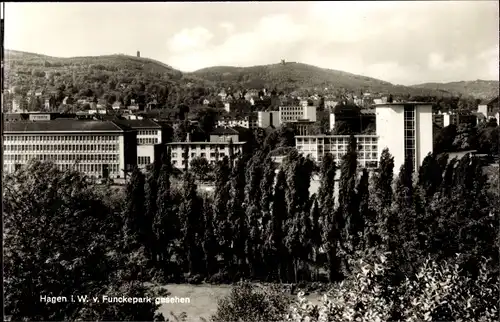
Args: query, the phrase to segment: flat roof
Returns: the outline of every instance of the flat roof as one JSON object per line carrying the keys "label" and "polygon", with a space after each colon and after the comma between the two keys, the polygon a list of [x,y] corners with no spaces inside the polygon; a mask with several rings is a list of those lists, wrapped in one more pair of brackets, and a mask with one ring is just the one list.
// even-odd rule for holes
{"label": "flat roof", "polygon": [[[351,136],[349,135],[331,135],[325,134],[323,135],[296,135],[295,138],[348,138]],[[354,137],[363,137],[378,138],[378,135],[360,134],[358,135],[354,135]]]}
{"label": "flat roof", "polygon": [[42,132],[50,133],[57,132],[72,133],[95,132],[123,132],[127,129],[120,126],[110,121],[77,120],[75,119],[58,119],[50,121],[40,121],[34,122],[30,121],[14,122],[4,122],[4,133],[44,133]]}
{"label": "flat roof", "polygon": [[[170,142],[166,144],[168,145],[229,145],[229,141],[225,142],[208,142],[202,141],[204,142]],[[233,142],[233,145],[242,145],[248,142],[244,141],[244,142],[239,141],[237,142]]]}
{"label": "flat roof", "polygon": [[386,106],[400,106],[402,107],[406,105],[423,105],[421,106],[428,105],[433,105],[433,103],[429,102],[394,102],[392,103],[384,103],[371,105],[370,108],[374,108]]}
{"label": "flat roof", "polygon": [[118,119],[120,120],[112,120],[117,124],[122,125],[126,127],[128,127],[132,129],[161,129],[161,125],[149,119],[135,120],[124,120]]}

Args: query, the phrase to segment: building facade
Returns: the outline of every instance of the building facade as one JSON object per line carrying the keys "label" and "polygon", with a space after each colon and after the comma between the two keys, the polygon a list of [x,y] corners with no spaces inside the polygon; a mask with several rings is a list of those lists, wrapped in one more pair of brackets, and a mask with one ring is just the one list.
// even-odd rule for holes
{"label": "building facade", "polygon": [[298,106],[280,106],[279,111],[280,123],[285,123],[294,121],[299,120],[308,120],[314,122],[316,121],[316,106],[309,106],[306,104],[302,104]]}
{"label": "building facade", "polygon": [[[299,152],[305,156],[310,156],[313,161],[321,162],[326,154],[331,154],[338,163],[348,150],[350,135],[318,135],[316,136],[296,136],[296,147]],[[379,160],[378,145],[378,137],[375,135],[356,135],[358,158],[360,166],[368,168],[376,168]]]}
{"label": "building facade", "polygon": [[[236,156],[242,153],[246,142],[233,142],[231,148],[230,143],[221,141],[222,142],[172,142],[167,144],[170,153],[172,166],[180,169],[184,169],[186,165],[185,163],[187,159],[189,169],[191,160],[198,157],[206,159],[210,164],[214,164],[216,161],[221,160],[226,156],[230,156],[230,148]],[[187,153],[187,158],[184,154]]]}
{"label": "building facade", "polygon": [[192,142],[188,136],[187,142],[172,142],[167,144],[170,154],[172,166],[173,166],[179,169],[185,169],[187,160],[189,169],[190,163],[194,158],[205,158],[210,164],[214,164],[215,162],[233,154],[235,156],[242,154],[247,146],[247,142],[240,140],[241,133],[237,129],[231,128],[216,128],[210,135],[210,142]]}
{"label": "building facade", "polygon": [[219,120],[218,119],[217,125],[220,127],[234,127],[238,126],[249,129],[254,129],[258,127],[258,120],[256,116],[254,115],[250,115],[242,118],[226,118]]}
{"label": "building facade", "polygon": [[31,160],[52,161],[60,170],[74,169],[94,178],[125,178],[126,174],[137,162],[136,151],[136,133],[111,122],[93,121],[84,121],[68,119],[60,119],[51,121],[25,122],[6,122],[4,133],[4,169],[5,173],[11,173]]}
{"label": "building facade", "polygon": [[156,146],[165,142],[164,133],[162,126],[152,120],[146,119],[140,120],[120,120],[115,122],[120,125],[131,129],[137,132],[137,164],[140,168],[144,168],[148,165],[154,162],[158,154]]}
{"label": "building facade", "polygon": [[261,128],[266,128],[271,126],[278,127],[281,125],[280,112],[278,111],[261,111],[257,112],[257,126]]}
{"label": "building facade", "polygon": [[496,113],[500,112],[499,111],[499,98],[498,96],[494,98],[486,101],[481,102],[478,106],[478,112],[482,113],[486,118],[495,118]]}
{"label": "building facade", "polygon": [[395,103],[379,104],[375,106],[376,110],[376,130],[378,138],[378,154],[381,155],[382,151],[387,147],[394,158],[395,173],[397,173],[407,158],[412,159],[414,167],[417,171],[427,154],[433,151],[433,128],[432,105],[428,103],[424,103],[406,102],[407,103]]}

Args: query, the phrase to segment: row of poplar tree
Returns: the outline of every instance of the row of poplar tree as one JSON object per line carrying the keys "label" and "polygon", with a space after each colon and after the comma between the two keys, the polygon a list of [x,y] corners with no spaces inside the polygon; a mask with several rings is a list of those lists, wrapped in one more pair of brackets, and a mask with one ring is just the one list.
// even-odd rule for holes
{"label": "row of poplar tree", "polygon": [[[498,264],[498,196],[490,193],[489,184],[480,160],[469,155],[456,159],[428,154],[417,173],[410,161],[405,162],[395,177],[394,160],[388,150],[383,151],[376,171],[370,173],[359,166],[355,137],[351,136],[348,152],[337,162],[327,153],[318,169],[313,161],[293,150],[278,167],[265,151],[255,151],[250,155],[232,156],[216,162],[214,193],[200,193],[193,175],[186,170],[179,184],[175,184],[169,155],[165,155],[144,174],[137,169],[132,172],[127,188],[124,213],[127,242],[130,248],[144,249],[149,268],[168,281],[179,281],[187,277],[223,282],[235,281],[242,278],[270,282],[339,281],[349,274],[353,260],[361,253],[376,249],[389,250],[398,272],[402,274],[413,272],[425,258],[442,259],[455,259],[465,272],[473,273],[484,258],[491,259],[492,271]],[[311,179],[316,173],[321,180],[317,194],[309,195]],[[463,256],[456,260],[457,252]]]}

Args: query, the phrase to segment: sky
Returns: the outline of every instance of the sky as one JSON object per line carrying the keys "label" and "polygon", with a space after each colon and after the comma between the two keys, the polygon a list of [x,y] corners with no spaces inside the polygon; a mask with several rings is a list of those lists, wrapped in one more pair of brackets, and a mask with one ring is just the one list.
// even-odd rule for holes
{"label": "sky", "polygon": [[61,57],[105,55],[119,53],[133,55],[139,50],[142,56],[159,60],[177,69],[187,72],[210,66],[253,66],[279,63],[283,59],[377,78],[397,84],[409,85],[427,82],[447,82],[465,80],[499,80],[499,1],[478,0],[474,1],[451,1],[295,2],[263,2],[93,3],[6,3],[4,48]]}

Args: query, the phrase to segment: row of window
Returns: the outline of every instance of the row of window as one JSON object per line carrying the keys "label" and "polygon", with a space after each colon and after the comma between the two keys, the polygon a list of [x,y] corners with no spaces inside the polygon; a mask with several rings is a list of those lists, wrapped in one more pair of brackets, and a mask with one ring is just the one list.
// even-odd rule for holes
{"label": "row of window", "polygon": [[[349,140],[351,140],[347,137],[332,137],[330,138],[327,137],[323,138],[296,138],[297,144],[349,144]],[[377,137],[360,137],[356,138],[357,143],[377,143],[378,140]]]}
{"label": "row of window", "polygon": [[[186,160],[180,160],[179,162],[176,160],[172,160],[172,164],[175,166],[179,164],[182,164],[184,166],[186,164]],[[216,161],[214,160],[208,160],[209,164],[213,164],[212,165],[216,163]]]}
{"label": "row of window", "polygon": [[86,162],[97,162],[101,163],[116,162],[119,160],[118,155],[114,154],[41,154],[37,155],[19,154],[15,154],[11,155],[7,154],[3,156],[5,161],[12,161],[14,162],[19,161],[26,162],[32,159],[40,161],[67,162],[74,162],[76,161],[85,163]]}
{"label": "row of window", "polygon": [[[221,146],[223,147],[214,147],[214,145],[191,145],[190,147],[189,145],[189,150],[196,150],[194,149],[203,150],[228,150],[228,146],[226,145]],[[184,151],[184,147],[178,148],[180,147],[173,147],[172,150],[183,151]],[[238,147],[234,147],[235,150],[237,150],[240,148]]]}
{"label": "row of window", "polygon": [[158,135],[158,130],[138,130],[137,133],[137,135],[150,135],[150,136],[154,135]]}
{"label": "row of window", "polygon": [[32,141],[35,142],[86,142],[90,141],[91,142],[113,142],[118,141],[118,135],[35,135],[6,135],[4,138],[5,141],[20,142]]}
{"label": "row of window", "polygon": [[147,156],[138,156],[138,165],[146,165],[151,164],[151,157]]}
{"label": "row of window", "polygon": [[[325,150],[325,151],[330,150],[347,150],[348,146],[349,145],[330,144],[332,145],[320,145],[311,144],[307,145],[296,145],[297,150],[310,150],[314,151],[316,150],[320,151]],[[377,145],[359,145],[358,147],[358,151],[377,151]]]}
{"label": "row of window", "polygon": [[[297,149],[302,153],[308,155],[308,154],[315,155],[315,154],[320,155],[331,154],[334,158],[335,159],[336,157],[340,158],[344,155],[346,151],[345,150],[341,151],[337,151],[333,150],[333,151],[328,150],[322,151],[307,150]],[[362,151],[357,153],[359,159],[378,159],[378,152],[368,152]]]}
{"label": "row of window", "polygon": [[22,152],[39,151],[43,152],[48,151],[52,152],[71,151],[97,152],[101,152],[118,151],[119,147],[118,144],[98,144],[94,145],[84,144],[24,144],[20,145],[4,145],[4,151],[18,151]]}
{"label": "row of window", "polygon": [[[358,162],[357,162],[361,167],[370,168],[377,168],[378,164],[378,161],[376,160],[358,160]],[[318,156],[317,162],[321,162],[323,161],[323,157],[322,156]],[[334,155],[334,160],[340,160],[341,158],[341,156],[337,158]]]}
{"label": "row of window", "polygon": [[415,166],[415,112],[414,107],[410,106],[406,107],[405,105],[404,112],[404,126],[405,158],[410,158]]}
{"label": "row of window", "polygon": [[[93,174],[97,177],[102,177],[106,174],[104,174],[103,164],[56,164],[57,168],[62,171],[72,169],[76,171],[81,172],[87,174]],[[119,177],[119,165],[115,164],[109,164],[108,167],[108,175],[115,176]],[[4,172],[11,173],[22,166],[21,164],[4,164]]]}
{"label": "row of window", "polygon": [[[199,157],[204,158],[208,157],[207,156],[207,153],[200,153]],[[178,154],[173,152],[171,156],[173,160],[174,159],[178,157]],[[209,154],[210,156],[210,158],[214,158],[218,155],[214,152]],[[226,154],[222,152],[218,154],[220,158],[226,156]],[[195,153],[191,153],[190,155],[192,159],[193,158],[197,157],[197,154]],[[185,156],[184,152],[183,154],[179,154],[181,158],[184,158]]]}
{"label": "row of window", "polygon": [[298,107],[299,106],[293,106],[289,107],[285,106],[281,106],[280,109],[282,111],[298,110],[302,110],[303,108],[302,106]]}
{"label": "row of window", "polygon": [[158,138],[138,138],[137,140],[137,144],[140,145],[150,145],[159,144],[159,142]]}

